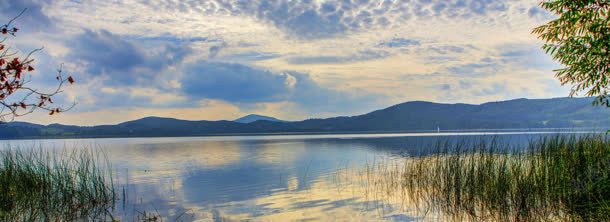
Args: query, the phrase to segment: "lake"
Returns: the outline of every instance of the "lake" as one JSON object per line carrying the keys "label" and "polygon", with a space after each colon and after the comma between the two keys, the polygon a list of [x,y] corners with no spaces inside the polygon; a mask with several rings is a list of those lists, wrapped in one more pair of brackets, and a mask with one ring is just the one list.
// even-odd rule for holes
{"label": "lake", "polygon": [[104,152],[113,169],[121,200],[115,210],[116,216],[128,222],[143,212],[154,212],[164,217],[166,221],[221,221],[244,220],[269,221],[306,220],[356,221],[377,220],[398,221],[435,220],[434,214],[422,214],[411,204],[392,200],[367,189],[366,178],[367,168],[382,162],[398,162],[408,156],[427,155],[433,151],[433,145],[439,142],[462,142],[495,141],[516,146],[527,144],[529,140],[554,133],[550,132],[460,132],[454,133],[300,135],[192,137],[172,138],[140,138],[25,140],[2,141],[4,147],[21,148],[38,148],[52,150],[93,148]]}

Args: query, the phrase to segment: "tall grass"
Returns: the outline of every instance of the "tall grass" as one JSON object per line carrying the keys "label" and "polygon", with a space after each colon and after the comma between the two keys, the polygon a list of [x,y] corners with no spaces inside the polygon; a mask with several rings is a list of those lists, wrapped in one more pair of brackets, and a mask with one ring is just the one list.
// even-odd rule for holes
{"label": "tall grass", "polygon": [[481,221],[610,221],[610,141],[607,137],[599,135],[587,136],[553,136],[530,142],[526,149],[511,149],[506,145],[496,142],[482,142],[473,146],[462,144],[438,144],[436,153],[428,156],[409,158],[400,167],[376,166],[369,166],[366,170],[367,179],[376,193],[391,196],[398,196],[414,203],[421,210],[438,212],[448,219],[457,221],[468,220]]}
{"label": "tall grass", "polygon": [[83,149],[71,151],[53,152],[31,149],[6,149],[0,151],[0,221],[63,221],[107,219],[109,212],[114,205],[115,195],[111,172],[107,169],[108,165],[101,165],[105,159],[100,153],[92,150]]}

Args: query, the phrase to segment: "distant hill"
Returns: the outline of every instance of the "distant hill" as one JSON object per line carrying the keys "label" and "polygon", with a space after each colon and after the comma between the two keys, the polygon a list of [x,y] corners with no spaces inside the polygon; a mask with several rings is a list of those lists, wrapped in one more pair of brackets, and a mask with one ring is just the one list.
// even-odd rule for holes
{"label": "distant hill", "polygon": [[243,123],[250,123],[255,122],[261,120],[273,122],[285,122],[283,121],[273,117],[265,116],[255,114],[251,114],[246,116],[245,116],[238,119],[234,120],[234,122]]}
{"label": "distant hill", "polygon": [[555,98],[553,99],[520,99],[486,103],[478,105],[464,104],[446,104],[418,101],[403,103],[362,115],[347,117],[338,117],[323,119],[310,119],[302,121],[288,122],[278,121],[259,121],[272,117],[257,116],[231,121],[191,121],[168,118],[150,117],[126,122],[115,125],[105,125],[85,127],[54,124],[45,126],[41,125],[19,122],[0,124],[0,139],[33,138],[69,138],[92,137],[150,137],[173,136],[194,136],[228,134],[285,133],[310,133],[315,132],[326,133],[349,132],[395,132],[436,130],[438,126],[442,130],[539,128],[567,128],[590,127],[605,129],[610,128],[610,108],[592,106],[593,98]]}

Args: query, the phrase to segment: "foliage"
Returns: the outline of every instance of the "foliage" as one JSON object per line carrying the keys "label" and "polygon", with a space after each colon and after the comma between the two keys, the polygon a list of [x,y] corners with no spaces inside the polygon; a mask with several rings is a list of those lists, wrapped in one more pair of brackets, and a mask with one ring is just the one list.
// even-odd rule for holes
{"label": "foliage", "polygon": [[57,152],[51,153],[40,150],[9,149],[0,150],[0,201],[0,221],[70,221],[87,219],[92,220],[111,217],[109,212],[114,205],[115,195],[111,172],[101,165],[99,156],[91,150],[77,150],[69,152]]}
{"label": "foliage", "polygon": [[571,95],[575,95],[583,90],[587,96],[597,96],[596,103],[610,106],[608,95],[608,82],[610,75],[610,20],[609,15],[610,1],[604,0],[548,0],[541,3],[541,7],[553,13],[557,14],[558,18],[534,29],[533,33],[546,42],[542,47],[546,52],[552,55],[553,59],[566,66],[555,71],[558,78],[562,84],[572,84]]}
{"label": "foliage", "polygon": [[388,170],[384,167],[368,167],[369,175],[378,175],[368,180],[382,193],[393,195],[404,195],[426,211],[433,209],[439,210],[451,220],[460,221],[466,220],[481,221],[610,221],[610,139],[601,135],[581,136],[557,136],[531,142],[526,151],[511,151],[508,146],[495,141],[490,143],[483,142],[470,146],[459,143],[455,144],[439,144],[435,155],[414,158],[398,168]]}
{"label": "foliage", "polygon": [[36,52],[42,49],[37,49],[32,51],[24,57],[20,58],[17,53],[12,51],[10,46],[7,43],[7,37],[11,36],[15,37],[20,30],[12,24],[14,21],[25,12],[25,10],[5,24],[0,26],[0,34],[5,37],[0,43],[0,122],[10,121],[17,117],[31,113],[38,109],[46,110],[51,115],[69,110],[72,106],[65,108],[53,105],[53,97],[60,93],[63,85],[67,82],[71,84],[75,82],[72,76],[64,77],[60,68],[56,77],[58,84],[54,91],[47,92],[43,92],[33,88],[29,87],[30,83],[31,77],[35,70],[31,56]]}

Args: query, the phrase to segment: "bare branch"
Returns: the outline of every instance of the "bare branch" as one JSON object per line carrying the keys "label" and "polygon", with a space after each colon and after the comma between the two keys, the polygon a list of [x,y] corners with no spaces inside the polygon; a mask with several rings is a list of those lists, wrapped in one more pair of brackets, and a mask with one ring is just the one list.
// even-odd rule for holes
{"label": "bare branch", "polygon": [[[34,71],[32,56],[36,53],[43,50],[43,47],[30,51],[24,58],[19,58],[16,51],[12,51],[10,46],[5,46],[6,36],[0,42],[0,122],[12,121],[17,117],[24,116],[32,113],[37,110],[42,110],[47,111],[51,115],[71,110],[77,103],[73,102],[69,107],[55,106],[53,98],[63,92],[62,89],[66,82],[72,84],[75,80],[70,76],[64,78],[63,71],[63,63],[57,72],[56,78],[58,82],[56,88],[48,92],[44,92],[28,86],[31,81],[31,72]],[[27,10],[25,8],[21,13],[4,25],[0,26],[1,35],[10,35],[15,36],[19,29],[10,25]]]}

